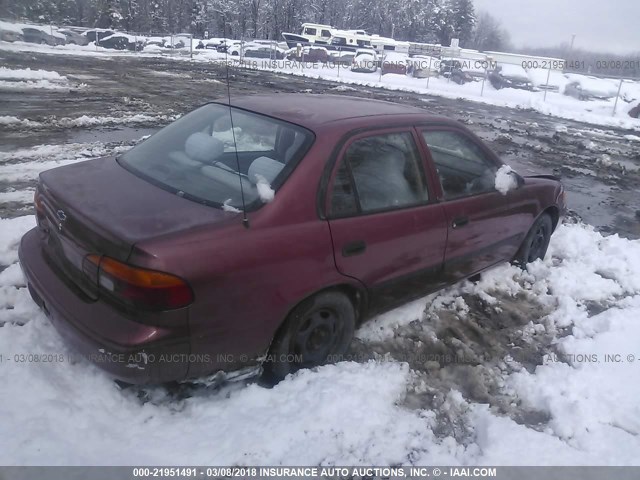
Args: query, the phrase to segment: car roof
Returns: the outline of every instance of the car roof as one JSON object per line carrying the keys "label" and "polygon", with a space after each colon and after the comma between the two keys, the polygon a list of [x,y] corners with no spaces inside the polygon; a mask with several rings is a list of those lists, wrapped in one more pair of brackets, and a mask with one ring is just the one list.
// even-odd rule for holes
{"label": "car roof", "polygon": [[416,107],[372,99],[339,95],[286,93],[282,94],[257,95],[232,98],[231,103],[234,106],[287,121],[313,130],[332,122],[349,119],[385,116],[412,116],[421,115],[425,121],[441,121],[451,123],[449,119],[431,115],[424,110]]}

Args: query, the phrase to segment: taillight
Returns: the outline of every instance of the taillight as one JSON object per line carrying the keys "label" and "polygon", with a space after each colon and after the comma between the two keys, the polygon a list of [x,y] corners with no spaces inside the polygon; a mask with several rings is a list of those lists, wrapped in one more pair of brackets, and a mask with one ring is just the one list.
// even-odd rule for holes
{"label": "taillight", "polygon": [[100,290],[125,305],[146,310],[156,311],[176,309],[187,306],[193,302],[193,293],[190,287],[183,279],[167,273],[141,268],[126,264],[105,256],[89,255],[86,260],[98,267],[98,283]]}
{"label": "taillight", "polygon": [[36,220],[39,225],[40,220],[45,217],[45,209],[44,204],[42,200],[42,197],[37,187],[34,193],[34,206],[36,214]]}

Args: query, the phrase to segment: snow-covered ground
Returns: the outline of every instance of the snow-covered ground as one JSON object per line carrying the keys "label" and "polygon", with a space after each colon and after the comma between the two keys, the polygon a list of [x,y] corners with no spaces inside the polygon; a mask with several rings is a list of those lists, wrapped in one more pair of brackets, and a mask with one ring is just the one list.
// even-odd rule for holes
{"label": "snow-covered ground", "polygon": [[[446,319],[455,327],[464,325],[474,313],[468,299],[477,299],[501,322],[509,322],[509,314],[501,309],[508,298],[539,304],[539,313],[521,326],[519,342],[535,344],[538,337],[551,336],[553,346],[545,352],[540,365],[527,369],[512,356],[494,359],[497,390],[491,396],[507,398],[507,406],[475,401],[456,387],[456,381],[445,382],[444,368],[413,369],[392,355],[376,355],[373,360],[349,361],[308,371],[302,371],[269,390],[254,384],[233,384],[217,389],[196,388],[189,399],[178,398],[162,387],[122,391],[96,367],[76,358],[70,362],[72,354],[29,296],[16,258],[20,236],[35,224],[31,215],[0,221],[0,283],[0,434],[5,440],[0,451],[0,464],[130,464],[347,465],[445,464],[578,465],[597,464],[620,465],[640,463],[640,384],[634,380],[640,368],[640,242],[603,236],[582,224],[562,225],[555,234],[547,258],[530,265],[526,273],[506,264],[483,276],[479,283],[464,283],[382,315],[360,328],[357,341],[366,347],[390,340],[405,328],[419,324],[427,338],[437,338],[438,319]],[[516,414],[521,410],[537,413],[536,420],[527,422]],[[443,399],[436,407],[418,400],[437,396]],[[458,355],[470,355],[460,341]],[[31,357],[48,358],[48,362],[36,361]]]}

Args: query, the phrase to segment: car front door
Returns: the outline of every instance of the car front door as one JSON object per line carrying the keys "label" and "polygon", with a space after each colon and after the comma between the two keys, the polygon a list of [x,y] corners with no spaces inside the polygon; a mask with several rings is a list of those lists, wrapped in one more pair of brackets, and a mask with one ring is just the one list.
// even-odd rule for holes
{"label": "car front door", "polygon": [[325,206],[332,236],[336,268],[343,274],[357,279],[365,285],[370,295],[370,307],[374,311],[399,303],[440,286],[440,276],[446,243],[447,227],[443,206],[435,202],[434,188],[425,172],[425,162],[419,147],[417,134],[412,128],[363,133],[351,138],[341,150],[331,175]]}
{"label": "car front door", "polygon": [[439,189],[438,195],[444,208],[448,224],[448,236],[444,266],[444,277],[451,282],[470,276],[490,266],[513,258],[532,223],[536,209],[535,199],[529,198],[524,188],[514,188],[503,194],[495,189],[495,175],[502,163],[480,141],[463,131],[444,127],[431,127],[420,130],[422,143],[431,158],[431,166],[435,171]]}

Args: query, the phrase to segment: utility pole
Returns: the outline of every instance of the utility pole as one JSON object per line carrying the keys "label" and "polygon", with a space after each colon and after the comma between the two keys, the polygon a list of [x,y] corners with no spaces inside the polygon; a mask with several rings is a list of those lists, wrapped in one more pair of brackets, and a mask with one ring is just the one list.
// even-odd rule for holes
{"label": "utility pole", "polygon": [[393,23],[392,22],[391,38],[393,39],[394,37],[395,24]]}
{"label": "utility pole", "polygon": [[575,33],[571,35],[573,36],[572,37],[570,47],[570,51],[574,50],[573,49],[575,39],[576,35]]}

